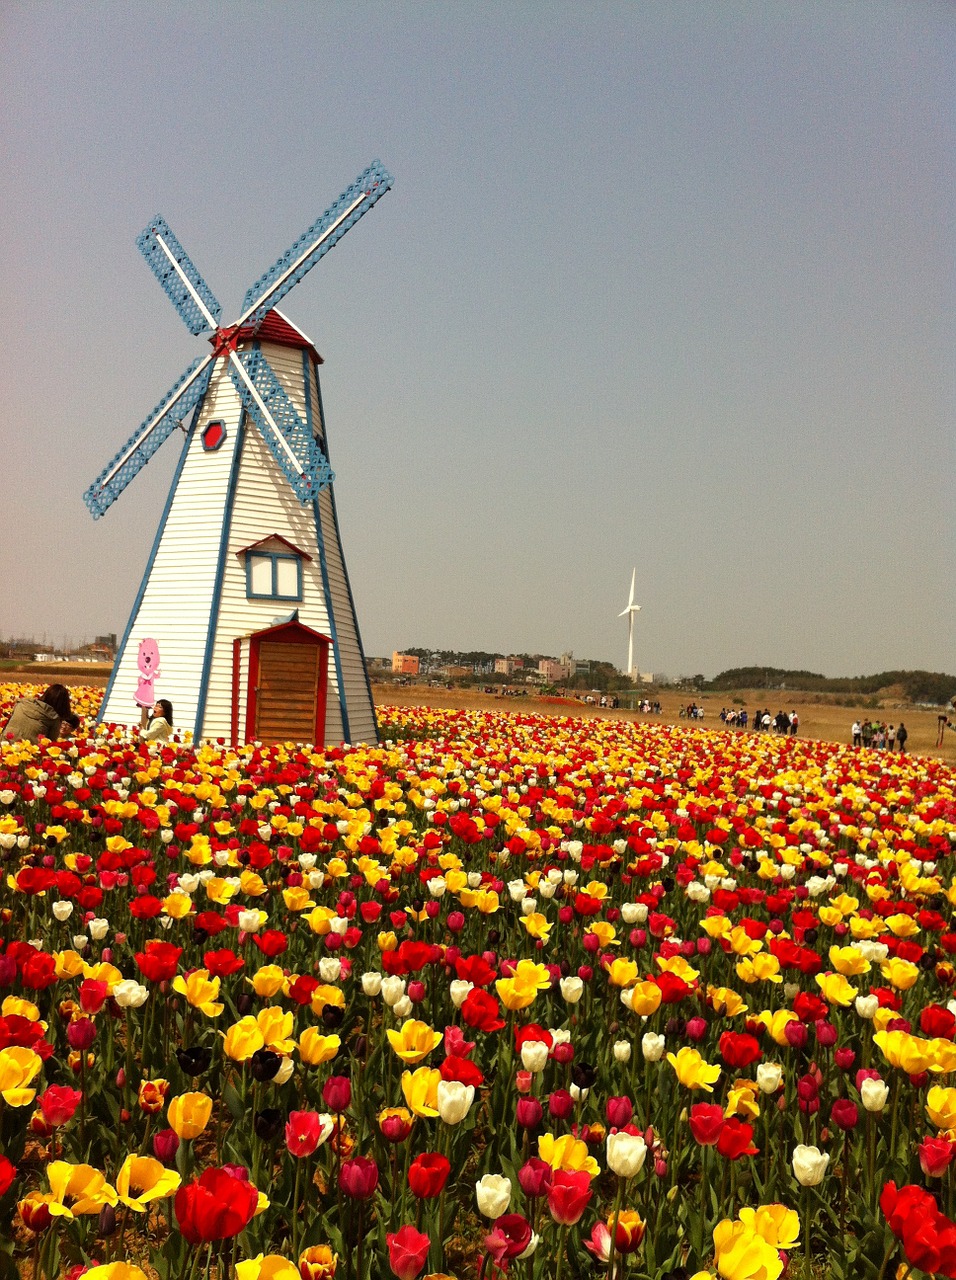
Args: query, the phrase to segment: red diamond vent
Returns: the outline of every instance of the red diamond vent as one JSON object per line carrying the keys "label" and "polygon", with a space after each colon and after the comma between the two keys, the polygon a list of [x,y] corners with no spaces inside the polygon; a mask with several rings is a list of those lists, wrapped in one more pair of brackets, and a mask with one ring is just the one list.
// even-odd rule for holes
{"label": "red diamond vent", "polygon": [[205,451],[215,451],[221,446],[226,437],[226,430],[224,422],[220,420],[209,422],[202,433],[202,443]]}

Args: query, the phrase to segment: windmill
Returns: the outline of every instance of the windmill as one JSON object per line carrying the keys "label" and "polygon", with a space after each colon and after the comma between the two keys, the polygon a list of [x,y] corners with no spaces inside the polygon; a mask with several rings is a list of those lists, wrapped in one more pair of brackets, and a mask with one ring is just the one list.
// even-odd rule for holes
{"label": "windmill", "polygon": [[[139,718],[135,700],[146,673],[159,694],[173,703],[177,728],[191,730],[196,738],[326,743],[375,741],[377,725],[339,532],[318,373],[322,359],[310,339],[277,309],[279,302],[392,186],[392,176],[376,160],[247,291],[236,323],[222,327],[220,306],[165,220],[156,217],[136,240],[139,249],[193,336],[208,332],[212,351],[194,361],[83,495],[94,519],[103,515],[168,437],[181,428],[186,433],[171,488],[103,701],[99,719],[123,724]],[[145,645],[156,661],[148,674],[137,661]]]}
{"label": "windmill", "polygon": [[628,616],[628,659],[626,673],[629,679],[634,680],[635,676],[633,657],[633,635],[634,615],[640,610],[641,606],[634,603],[636,568],[632,571],[632,579],[627,607],[617,616],[621,617]]}

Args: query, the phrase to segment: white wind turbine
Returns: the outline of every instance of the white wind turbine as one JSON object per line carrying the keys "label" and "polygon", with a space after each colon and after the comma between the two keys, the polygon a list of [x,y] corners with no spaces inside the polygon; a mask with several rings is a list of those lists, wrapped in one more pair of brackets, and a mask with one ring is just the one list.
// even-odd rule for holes
{"label": "white wind turbine", "polygon": [[633,632],[634,616],[642,607],[634,602],[636,567],[632,572],[632,577],[628,605],[618,616],[621,617],[628,616],[628,653],[627,674],[629,679],[634,680],[633,643]]}

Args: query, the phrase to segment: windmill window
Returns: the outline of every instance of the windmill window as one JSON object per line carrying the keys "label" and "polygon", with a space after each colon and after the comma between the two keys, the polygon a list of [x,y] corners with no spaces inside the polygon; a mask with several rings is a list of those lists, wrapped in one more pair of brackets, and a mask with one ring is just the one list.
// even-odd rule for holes
{"label": "windmill window", "polygon": [[247,599],[269,599],[301,601],[302,596],[302,564],[299,556],[270,552],[256,552],[246,555]]}

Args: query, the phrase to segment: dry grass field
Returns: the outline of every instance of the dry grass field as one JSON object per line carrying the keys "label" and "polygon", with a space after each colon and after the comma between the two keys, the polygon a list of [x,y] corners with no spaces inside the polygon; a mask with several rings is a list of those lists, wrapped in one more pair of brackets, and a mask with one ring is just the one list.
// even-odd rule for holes
{"label": "dry grass field", "polygon": [[[805,694],[787,692],[782,701],[780,691],[750,690],[695,695],[667,690],[661,692],[662,715],[649,716],[623,709],[608,710],[576,701],[528,695],[514,698],[467,689],[389,684],[373,684],[375,705],[388,705],[532,712],[545,715],[632,720],[668,724],[682,723],[679,710],[693,700],[705,709],[705,718],[696,726],[721,730],[720,708],[744,705],[752,715],[757,707],[768,709],[773,717],[778,710],[798,710],[801,737],[850,744],[850,728],[855,718],[866,716],[894,724],[904,721],[909,732],[907,753],[934,756],[956,764],[956,732],[948,729],[943,747],[936,748],[937,710],[902,707],[888,698],[877,710],[868,705],[869,699],[860,699],[858,706],[842,706]],[[105,664],[33,664],[2,673],[7,678],[42,682],[55,680],[68,685],[87,685],[106,688],[110,667]]]}

